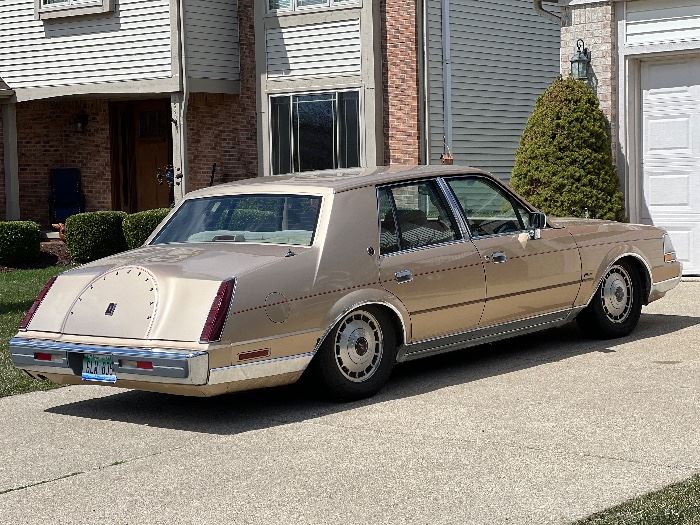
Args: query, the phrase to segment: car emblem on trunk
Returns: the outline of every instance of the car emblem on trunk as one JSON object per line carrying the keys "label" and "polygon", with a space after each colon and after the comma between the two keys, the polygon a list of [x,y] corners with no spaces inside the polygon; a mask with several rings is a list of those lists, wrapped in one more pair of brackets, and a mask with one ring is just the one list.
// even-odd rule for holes
{"label": "car emblem on trunk", "polygon": [[110,316],[112,316],[114,313],[116,309],[117,305],[116,303],[109,303],[109,304],[105,312],[105,315]]}

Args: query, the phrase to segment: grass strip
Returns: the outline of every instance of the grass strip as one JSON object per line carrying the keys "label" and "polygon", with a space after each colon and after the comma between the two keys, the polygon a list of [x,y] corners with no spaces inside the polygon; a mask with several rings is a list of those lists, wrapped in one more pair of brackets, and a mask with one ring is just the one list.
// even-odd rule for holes
{"label": "grass strip", "polygon": [[0,273],[0,397],[40,390],[48,390],[57,386],[52,383],[34,380],[13,366],[10,359],[8,345],[9,341],[17,332],[18,326],[22,318],[45,283],[50,277],[64,271],[66,267],[49,267],[44,269],[28,270],[19,270]]}
{"label": "grass strip", "polygon": [[641,496],[591,516],[575,523],[575,525],[700,525],[700,473],[687,480],[667,487],[658,491]]}

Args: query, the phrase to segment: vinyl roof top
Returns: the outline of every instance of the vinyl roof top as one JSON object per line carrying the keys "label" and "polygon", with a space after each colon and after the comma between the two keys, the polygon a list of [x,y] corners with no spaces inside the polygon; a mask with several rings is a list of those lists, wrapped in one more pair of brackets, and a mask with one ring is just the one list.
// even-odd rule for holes
{"label": "vinyl roof top", "polygon": [[486,174],[486,172],[475,168],[460,166],[429,165],[427,166],[396,166],[365,169],[331,170],[279,176],[258,177],[209,187],[193,192],[189,195],[199,197],[210,195],[219,195],[238,190],[249,191],[253,185],[259,191],[277,189],[308,188],[321,188],[337,193],[371,185],[382,184],[433,176],[442,176],[464,174]]}

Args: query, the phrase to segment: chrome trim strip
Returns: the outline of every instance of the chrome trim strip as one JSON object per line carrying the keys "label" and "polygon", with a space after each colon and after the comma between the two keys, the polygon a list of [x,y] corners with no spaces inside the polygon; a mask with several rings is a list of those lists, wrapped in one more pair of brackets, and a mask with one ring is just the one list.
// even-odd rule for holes
{"label": "chrome trim strip", "polygon": [[565,324],[574,318],[585,307],[576,307],[529,318],[473,329],[468,331],[437,338],[432,338],[401,347],[397,355],[397,362],[403,362],[479,345],[525,334]]}
{"label": "chrome trim strip", "polygon": [[472,243],[471,239],[467,238],[463,238],[456,240],[448,241],[440,243],[416,247],[384,254],[380,254],[380,258],[385,257],[393,257],[398,255],[431,249],[458,244]]}
{"label": "chrome trim strip", "polygon": [[41,350],[54,350],[83,353],[112,354],[116,354],[122,357],[145,357],[179,359],[185,359],[207,354],[207,352],[201,351],[194,351],[162,350],[143,347],[120,347],[97,345],[64,342],[36,339],[29,339],[14,337],[10,342],[11,347],[21,348],[26,347]]}
{"label": "chrome trim strip", "polygon": [[332,330],[338,323],[340,320],[353,310],[362,306],[371,305],[376,305],[385,306],[391,309],[397,316],[400,322],[403,335],[403,341],[407,341],[408,335],[404,319],[399,310],[390,303],[381,301],[362,301],[354,304],[345,310],[338,316],[334,320],[318,340],[318,341],[313,351],[313,354],[317,353],[323,343]]}
{"label": "chrome trim strip", "polygon": [[[119,347],[70,343],[49,340],[29,339],[14,337],[9,344],[11,360],[17,368],[29,371],[65,375],[80,376],[82,364],[80,355],[89,353],[107,355],[111,356],[118,380],[129,380],[150,382],[201,385],[206,383],[208,376],[208,353],[201,351],[172,351],[130,347]],[[147,360],[153,363],[153,369],[147,370],[122,365],[122,360]],[[55,358],[50,362],[33,359],[36,351],[52,354]]]}
{"label": "chrome trim strip", "polygon": [[258,361],[211,369],[209,375],[209,380],[207,384],[212,385],[250,380],[290,373],[301,373],[306,369],[314,356],[314,352],[306,352],[306,353]]}

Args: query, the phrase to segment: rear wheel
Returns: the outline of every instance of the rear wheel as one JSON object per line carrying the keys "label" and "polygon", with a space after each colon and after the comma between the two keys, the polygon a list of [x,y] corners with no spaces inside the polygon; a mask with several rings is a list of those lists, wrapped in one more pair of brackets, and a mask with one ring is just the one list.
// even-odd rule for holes
{"label": "rear wheel", "polygon": [[330,397],[344,402],[368,397],[378,392],[388,379],[395,361],[396,339],[391,321],[379,308],[367,306],[350,312],[334,327],[321,346],[312,366],[317,380]]}
{"label": "rear wheel", "polygon": [[608,269],[588,307],[578,316],[577,320],[579,325],[586,335],[597,338],[607,339],[625,336],[632,332],[638,323],[641,314],[642,304],[642,282],[638,271],[626,261],[620,261]]}

